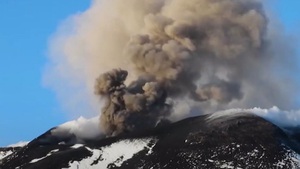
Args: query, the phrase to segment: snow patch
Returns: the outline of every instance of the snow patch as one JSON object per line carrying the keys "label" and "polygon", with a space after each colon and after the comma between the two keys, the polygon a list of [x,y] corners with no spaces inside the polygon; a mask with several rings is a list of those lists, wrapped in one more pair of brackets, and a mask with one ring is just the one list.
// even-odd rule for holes
{"label": "snow patch", "polygon": [[55,149],[51,151],[45,156],[40,158],[39,158],[31,160],[29,163],[34,163],[44,159],[50,156],[54,153],[59,151],[59,149]]}
{"label": "snow patch", "polygon": [[83,146],[83,144],[76,144],[70,147],[76,149]]}
{"label": "snow patch", "polygon": [[24,147],[25,146],[30,142],[26,141],[20,141],[20,142],[13,144],[8,145],[5,147]]}
{"label": "snow patch", "polygon": [[0,154],[0,160],[3,159],[8,156],[12,154],[14,152],[10,150],[8,151],[1,151]]}
{"label": "snow patch", "polygon": [[142,139],[124,140],[114,143],[108,146],[104,147],[100,149],[92,149],[88,148],[88,150],[92,152],[92,156],[87,158],[80,161],[76,161],[69,163],[69,169],[73,169],[82,168],[88,167],[90,169],[107,168],[109,164],[113,164],[117,166],[121,166],[123,162],[131,158],[137,153],[145,149],[145,148],[149,149],[148,152],[149,153],[153,152],[151,151],[155,144],[151,146],[148,145],[155,139],[147,138],[146,139]]}
{"label": "snow patch", "polygon": [[47,155],[48,156],[44,156],[44,157],[31,160],[29,163],[34,163],[44,159],[49,156]]}
{"label": "snow patch", "polygon": [[222,169],[241,169],[243,168],[233,166],[232,163],[227,163],[229,164],[223,164],[219,167]]}
{"label": "snow patch", "polygon": [[286,149],[287,152],[284,159],[283,160],[278,162],[279,163],[274,164],[275,167],[279,169],[284,169],[286,168],[286,164],[287,162],[291,162],[291,169],[299,169],[300,167],[300,155],[294,151],[289,149]]}

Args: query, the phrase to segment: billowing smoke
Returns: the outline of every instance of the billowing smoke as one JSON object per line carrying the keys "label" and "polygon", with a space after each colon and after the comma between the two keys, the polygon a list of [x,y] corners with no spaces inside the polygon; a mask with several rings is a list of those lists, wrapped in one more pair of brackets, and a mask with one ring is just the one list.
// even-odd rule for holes
{"label": "billowing smoke", "polygon": [[[274,65],[285,65],[284,52],[276,52],[277,46],[272,40],[281,36],[270,35],[269,21],[266,16],[262,3],[257,0],[125,0],[95,0],[89,10],[74,17],[69,33],[64,32],[58,35],[54,41],[54,66],[50,67],[50,74],[59,79],[67,86],[75,86],[83,90],[75,90],[88,95],[95,93],[105,99],[105,104],[102,109],[100,120],[101,128],[106,135],[115,135],[123,132],[146,128],[155,126],[160,121],[170,118],[182,117],[187,112],[205,113],[226,108],[238,107],[247,108],[255,106],[268,107],[275,105],[284,108],[288,108],[292,105],[294,82],[290,81],[288,87],[277,74],[280,69],[274,69]],[[84,97],[86,102],[94,104],[96,99],[92,96],[86,97],[79,96],[80,100]],[[182,103],[188,103],[187,109],[182,113]],[[73,90],[66,90],[72,92],[71,97],[76,100]],[[285,50],[289,49],[282,45]]]}
{"label": "billowing smoke", "polygon": [[102,113],[100,118],[100,122],[102,129],[106,135],[115,135],[123,132],[146,128],[154,126],[158,123],[158,120],[165,118],[170,112],[170,106],[166,102],[167,94],[165,89],[163,89],[163,86],[157,82],[136,81],[127,87],[123,84],[127,76],[127,71],[121,70],[113,70],[100,76],[97,80],[97,82],[95,87],[96,93],[107,99],[106,104],[103,108]]}

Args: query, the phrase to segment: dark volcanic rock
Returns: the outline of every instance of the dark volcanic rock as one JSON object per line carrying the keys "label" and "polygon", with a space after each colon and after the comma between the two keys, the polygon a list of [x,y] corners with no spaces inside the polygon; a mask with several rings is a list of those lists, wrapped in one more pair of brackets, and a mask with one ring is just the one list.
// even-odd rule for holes
{"label": "dark volcanic rock", "polygon": [[7,157],[3,159],[0,164],[0,169],[21,168],[41,168],[45,169],[66,168],[125,168],[132,169],[137,168],[154,169],[167,168],[173,169],[222,168],[299,168],[298,140],[293,138],[298,138],[295,134],[291,136],[275,125],[257,116],[246,113],[239,113],[237,114],[226,115],[220,116],[208,115],[190,118],[171,124],[159,127],[146,131],[121,135],[116,137],[108,138],[98,141],[91,141],[83,145],[62,144],[58,142],[59,138],[52,138],[51,133],[48,132],[34,140],[26,146]]}
{"label": "dark volcanic rock", "polygon": [[145,168],[149,167],[158,168],[185,168],[228,168],[232,167],[249,168],[274,168],[282,166],[284,168],[292,168],[295,164],[291,161],[283,161],[286,159],[288,144],[282,145],[283,142],[288,143],[288,136],[280,129],[272,124],[254,115],[248,115],[246,116],[239,116],[231,118],[225,117],[206,121],[203,117],[198,117],[189,119],[176,123],[163,134],[159,136],[159,140],[153,148],[153,153],[147,156],[141,152],[134,157],[124,163],[120,168]]}

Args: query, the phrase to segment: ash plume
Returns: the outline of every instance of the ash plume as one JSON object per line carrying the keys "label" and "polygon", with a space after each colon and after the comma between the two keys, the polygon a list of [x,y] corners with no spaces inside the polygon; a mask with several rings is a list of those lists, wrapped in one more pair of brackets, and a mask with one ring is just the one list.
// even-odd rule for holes
{"label": "ash plume", "polygon": [[147,82],[143,83],[133,82],[133,84],[128,86],[128,87],[123,84],[127,76],[127,71],[123,70],[118,70],[116,69],[101,75],[97,80],[95,87],[95,93],[101,96],[106,98],[106,105],[103,107],[100,119],[101,130],[102,129],[106,135],[116,135],[128,131],[139,130],[155,126],[158,121],[162,118],[165,118],[170,112],[171,106],[166,103],[166,93],[162,86],[156,82]]}
{"label": "ash plume", "polygon": [[[235,99],[242,98],[240,73],[242,68],[234,65],[239,64],[243,64],[249,58],[263,57],[264,34],[267,21],[265,15],[262,10],[261,4],[253,1],[246,1],[218,0],[214,1],[204,0],[200,0],[188,2],[181,0],[173,0],[171,1],[165,1],[143,17],[145,23],[143,32],[132,35],[130,39],[124,48],[124,54],[130,61],[139,79],[152,79],[143,86],[135,86],[142,92],[134,93],[129,93],[124,84],[128,72],[121,70],[116,70],[101,75],[97,80],[95,89],[97,94],[102,96],[107,95],[107,103],[104,107],[101,114],[101,120],[102,128],[106,134],[118,133],[136,128],[140,129],[141,126],[135,128],[136,123],[142,121],[142,125],[145,126],[144,122],[151,122],[150,126],[154,126],[161,116],[164,117],[170,110],[165,111],[166,103],[166,97],[173,98],[186,95],[192,96],[190,98],[200,102],[214,100],[221,103],[228,103]],[[215,75],[213,81],[209,81],[209,84],[197,85],[197,80],[201,78],[201,74],[206,70],[203,68],[211,63],[217,65],[225,66],[228,71],[228,75],[226,80],[220,78]],[[152,116],[152,118],[146,116]]]}
{"label": "ash plume", "polygon": [[[240,107],[247,108],[255,106],[268,107],[276,105],[282,108],[289,108],[293,105],[291,101],[294,89],[294,81],[290,81],[288,88],[274,70],[274,66],[283,65],[287,62],[282,56],[277,56],[286,52],[277,52],[277,44],[272,41],[275,36],[270,36],[269,20],[260,1],[254,0],[129,0],[125,2],[121,0],[95,0],[89,10],[73,18],[72,32],[67,36],[58,36],[54,48],[60,57],[54,58],[55,65],[54,72],[59,72],[60,78],[83,87],[85,93],[93,93],[105,99],[105,104],[102,109],[100,120],[101,128],[107,136],[115,135],[123,132],[152,127],[160,121],[176,116],[181,117],[186,114],[176,112],[182,101],[190,103],[187,113],[196,108],[198,113],[207,113],[226,108]],[[98,100],[91,96],[89,100],[94,104]],[[282,69],[290,70],[285,65]],[[285,49],[290,49],[283,46],[279,46]]]}

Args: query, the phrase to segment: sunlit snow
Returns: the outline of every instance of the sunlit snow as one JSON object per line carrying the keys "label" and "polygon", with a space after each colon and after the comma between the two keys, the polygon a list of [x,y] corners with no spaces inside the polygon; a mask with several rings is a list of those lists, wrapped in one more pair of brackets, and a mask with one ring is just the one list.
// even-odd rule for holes
{"label": "sunlit snow", "polygon": [[74,169],[87,167],[90,169],[107,168],[108,165],[113,164],[117,166],[121,166],[123,162],[131,158],[137,153],[145,149],[147,149],[149,154],[150,152],[151,154],[151,150],[154,145],[153,144],[150,148],[148,145],[154,139],[148,138],[146,139],[142,139],[124,140],[114,143],[109,146],[104,147],[100,149],[89,149],[89,151],[91,151],[93,155],[92,156],[87,158],[80,161],[75,161],[70,163],[69,165],[69,169]]}

